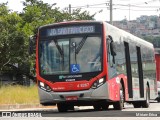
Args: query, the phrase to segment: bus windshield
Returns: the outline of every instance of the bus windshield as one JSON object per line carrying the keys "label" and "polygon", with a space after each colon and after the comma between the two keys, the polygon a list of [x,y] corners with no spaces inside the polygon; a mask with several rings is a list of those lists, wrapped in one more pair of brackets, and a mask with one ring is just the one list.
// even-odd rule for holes
{"label": "bus windshield", "polygon": [[40,71],[41,75],[50,75],[69,74],[74,74],[92,72],[96,72],[101,71],[102,67],[102,59],[101,61],[102,55],[102,40],[100,36],[85,36],[81,37],[76,37],[68,38],[41,40],[40,43],[40,49],[39,53],[40,57]]}

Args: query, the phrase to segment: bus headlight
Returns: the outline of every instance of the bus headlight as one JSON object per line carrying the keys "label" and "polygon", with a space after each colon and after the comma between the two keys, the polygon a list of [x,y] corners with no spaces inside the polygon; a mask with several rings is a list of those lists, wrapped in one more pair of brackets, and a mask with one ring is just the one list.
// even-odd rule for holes
{"label": "bus headlight", "polygon": [[39,82],[39,87],[44,90],[48,92],[52,91],[51,90],[51,88],[46,84],[42,82]]}
{"label": "bus headlight", "polygon": [[105,83],[105,79],[104,78],[100,78],[100,79],[95,81],[92,86],[92,87],[90,88],[95,89],[99,87]]}

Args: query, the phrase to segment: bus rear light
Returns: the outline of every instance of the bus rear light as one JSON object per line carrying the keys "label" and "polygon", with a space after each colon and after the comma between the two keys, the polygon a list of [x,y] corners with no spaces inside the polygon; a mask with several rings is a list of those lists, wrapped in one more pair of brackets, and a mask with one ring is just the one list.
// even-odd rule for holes
{"label": "bus rear light", "polygon": [[42,82],[39,82],[39,87],[44,90],[48,92],[52,91],[51,90],[51,88],[46,84]]}
{"label": "bus rear light", "polygon": [[105,79],[104,78],[100,78],[100,79],[94,82],[91,88],[94,89],[98,88],[99,87],[105,83]]}

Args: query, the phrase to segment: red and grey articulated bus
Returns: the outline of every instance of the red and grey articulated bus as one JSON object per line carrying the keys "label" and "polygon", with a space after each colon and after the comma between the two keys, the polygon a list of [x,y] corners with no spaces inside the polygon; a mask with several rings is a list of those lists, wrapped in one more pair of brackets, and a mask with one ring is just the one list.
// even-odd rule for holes
{"label": "red and grey articulated bus", "polygon": [[157,75],[156,73],[157,77],[156,76],[157,79],[157,83],[158,93],[158,97],[156,98],[159,103],[160,101],[160,50],[156,50],[155,54],[156,52],[155,56],[156,62],[156,69]]}
{"label": "red and grey articulated bus", "polygon": [[114,109],[122,110],[124,106],[124,102],[132,103],[135,108],[141,107],[145,108],[149,107],[149,101],[156,98],[157,94],[157,90],[155,58],[153,45],[143,40],[113,26],[105,22],[91,21],[76,21],[72,22],[65,22],[52,24],[39,27],[36,39],[36,70],[40,102],[43,105],[57,105],[59,112],[64,112],[68,110],[74,110],[74,106],[93,106],[95,110],[108,109],[109,105],[113,105]]}

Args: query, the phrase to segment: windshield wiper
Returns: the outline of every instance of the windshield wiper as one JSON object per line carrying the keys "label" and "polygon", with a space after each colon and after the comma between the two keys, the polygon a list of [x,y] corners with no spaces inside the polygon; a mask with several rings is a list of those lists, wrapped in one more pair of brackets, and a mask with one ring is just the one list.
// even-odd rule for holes
{"label": "windshield wiper", "polygon": [[83,37],[81,41],[78,45],[77,47],[76,45],[75,53],[78,54],[83,46],[88,36],[84,36],[86,37]]}
{"label": "windshield wiper", "polygon": [[60,53],[61,57],[65,56],[64,55],[64,52],[58,44],[57,40],[53,39],[55,40],[53,40],[57,48],[59,53]]}
{"label": "windshield wiper", "polygon": [[62,57],[62,61],[63,65],[62,68],[63,66],[62,70],[64,67],[64,54],[63,43],[62,46],[62,50],[59,44],[58,46],[58,44],[57,40],[53,39],[55,40],[53,40],[59,52],[61,57]]}

